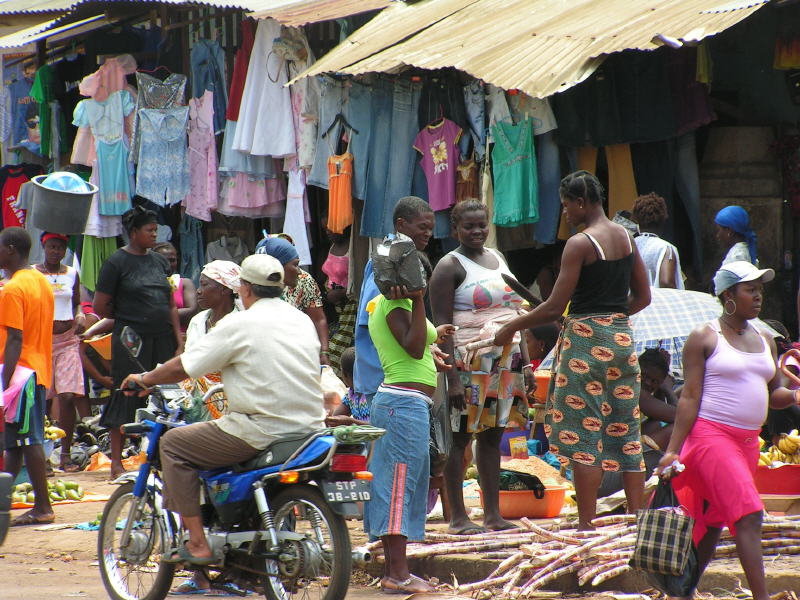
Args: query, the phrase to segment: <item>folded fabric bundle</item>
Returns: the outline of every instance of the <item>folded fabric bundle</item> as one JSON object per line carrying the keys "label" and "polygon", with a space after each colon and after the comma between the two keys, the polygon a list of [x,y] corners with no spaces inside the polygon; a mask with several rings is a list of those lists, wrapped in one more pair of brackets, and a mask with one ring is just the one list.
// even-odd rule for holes
{"label": "folded fabric bundle", "polygon": [[[32,369],[18,365],[17,366],[8,388],[2,391],[2,403],[5,421],[9,423],[21,423],[17,433],[23,434],[28,433],[30,417],[30,410],[33,406],[35,397],[36,375]],[[2,372],[3,365],[0,365],[0,372]]]}

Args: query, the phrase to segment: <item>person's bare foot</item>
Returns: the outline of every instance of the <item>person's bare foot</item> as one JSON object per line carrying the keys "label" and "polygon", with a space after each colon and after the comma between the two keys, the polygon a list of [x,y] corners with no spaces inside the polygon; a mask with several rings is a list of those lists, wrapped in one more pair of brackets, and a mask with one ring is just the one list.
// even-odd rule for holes
{"label": "person's bare foot", "polygon": [[112,462],[111,467],[111,479],[114,480],[122,475],[127,471],[120,461],[120,463],[116,463]]}
{"label": "person's bare foot", "polygon": [[484,518],[484,527],[489,530],[494,531],[502,531],[516,528],[519,526],[511,522],[499,517],[493,519],[491,518]]}
{"label": "person's bare foot", "polygon": [[422,579],[411,574],[408,579],[402,581],[391,577],[385,576],[381,579],[380,584],[381,591],[388,594],[405,594],[407,595],[419,593],[427,593],[434,592],[435,588]]}
{"label": "person's bare foot", "polygon": [[186,548],[190,553],[191,555],[198,558],[205,558],[212,557],[213,555],[209,546],[206,540],[203,540],[202,543],[194,543],[190,540],[185,543]]}

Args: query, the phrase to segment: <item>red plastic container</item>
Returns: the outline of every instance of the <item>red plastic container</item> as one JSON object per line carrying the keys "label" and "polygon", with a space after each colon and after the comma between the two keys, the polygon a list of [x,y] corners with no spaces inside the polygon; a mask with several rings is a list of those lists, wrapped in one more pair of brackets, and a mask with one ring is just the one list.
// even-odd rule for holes
{"label": "red plastic container", "polygon": [[754,479],[757,489],[760,494],[778,495],[800,495],[800,465],[786,465],[775,468],[771,468],[762,465],[758,465]]}
{"label": "red plastic container", "polygon": [[[533,491],[528,490],[516,491],[499,491],[499,503],[500,513],[503,518],[510,519],[525,517],[534,518],[551,518],[559,515],[564,505],[566,490],[566,486],[546,486],[544,498],[540,499],[536,498]],[[482,507],[483,503],[482,491],[479,490]]]}

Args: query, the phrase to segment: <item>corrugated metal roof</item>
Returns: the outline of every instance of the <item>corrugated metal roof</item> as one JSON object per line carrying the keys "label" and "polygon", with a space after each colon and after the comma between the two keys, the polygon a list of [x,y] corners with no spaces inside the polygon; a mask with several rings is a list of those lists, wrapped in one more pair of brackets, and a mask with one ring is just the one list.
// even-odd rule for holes
{"label": "corrugated metal roof", "polygon": [[390,5],[391,0],[246,0],[251,16],[258,18],[264,18],[271,17],[287,26],[299,26],[308,23],[331,20],[373,10],[382,9]]}
{"label": "corrugated metal roof", "polygon": [[[79,5],[93,1],[91,0],[0,0],[0,14],[10,14],[58,12],[65,12],[73,9]],[[134,1],[128,0],[104,0],[108,2],[136,4],[162,2],[166,4],[185,5],[197,5],[212,6],[220,8],[238,8],[248,10],[252,1],[244,0],[138,0]],[[102,0],[97,3],[103,4]]]}
{"label": "corrugated metal roof", "polygon": [[589,76],[608,54],[628,49],[653,50],[665,42],[696,41],[715,34],[739,22],[766,4],[768,0],[720,0],[716,3],[705,0],[517,0],[424,0],[415,4],[394,3],[322,58],[301,76],[330,72],[357,74],[369,72],[396,72],[408,66],[430,69],[454,67],[504,89],[519,89],[532,96],[545,97],[567,89]]}
{"label": "corrugated metal roof", "polygon": [[98,21],[106,21],[104,15],[98,15],[58,27],[50,28],[58,21],[58,17],[4,36],[0,37],[0,48],[11,48],[20,47],[46,38],[57,40],[58,35],[90,24],[95,24],[95,27],[103,26],[106,22],[100,23]]}

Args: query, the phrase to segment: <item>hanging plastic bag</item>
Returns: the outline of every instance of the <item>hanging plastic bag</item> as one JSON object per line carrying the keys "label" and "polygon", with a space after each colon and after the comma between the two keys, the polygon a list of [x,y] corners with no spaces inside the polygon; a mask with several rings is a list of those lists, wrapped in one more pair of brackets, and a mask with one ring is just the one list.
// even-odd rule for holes
{"label": "hanging plastic bag", "polygon": [[437,387],[433,397],[433,404],[430,410],[430,442],[429,446],[430,458],[430,476],[435,477],[441,475],[445,467],[452,448],[452,430],[446,380],[445,374],[439,373]]}
{"label": "hanging plastic bag", "polygon": [[376,285],[384,296],[388,296],[393,286],[403,286],[409,291],[419,290],[426,286],[427,280],[424,268],[413,240],[406,235],[398,233],[392,237],[385,238],[376,248],[371,257]]}

